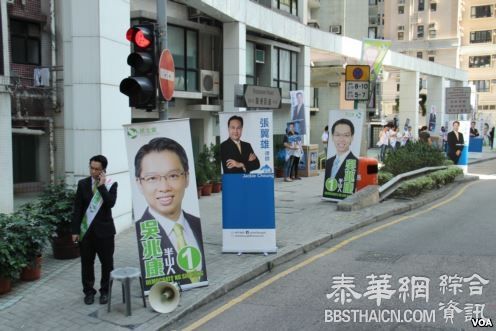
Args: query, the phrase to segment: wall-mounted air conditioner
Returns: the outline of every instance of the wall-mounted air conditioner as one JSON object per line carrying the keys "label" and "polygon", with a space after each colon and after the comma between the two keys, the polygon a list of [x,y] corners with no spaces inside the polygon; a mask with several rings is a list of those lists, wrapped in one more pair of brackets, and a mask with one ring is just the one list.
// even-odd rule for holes
{"label": "wall-mounted air conditioner", "polygon": [[330,28],[330,32],[336,34],[341,34],[341,25],[331,25]]}
{"label": "wall-mounted air conditioner", "polygon": [[204,96],[218,96],[219,94],[220,81],[219,78],[219,72],[215,71],[203,70],[201,70],[201,91]]}

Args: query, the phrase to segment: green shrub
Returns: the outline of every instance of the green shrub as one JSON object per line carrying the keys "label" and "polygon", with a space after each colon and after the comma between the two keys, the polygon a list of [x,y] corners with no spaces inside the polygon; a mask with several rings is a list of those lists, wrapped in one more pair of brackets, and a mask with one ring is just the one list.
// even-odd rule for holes
{"label": "green shrub", "polygon": [[434,188],[438,188],[446,184],[453,182],[455,178],[459,175],[464,173],[461,168],[455,167],[450,167],[447,169],[439,170],[424,176],[406,181],[394,192],[393,196],[398,197],[414,197],[418,195],[423,191],[429,190]]}
{"label": "green shrub", "polygon": [[378,174],[378,184],[382,186],[383,185],[392,179],[394,176],[392,173],[380,170]]}
{"label": "green shrub", "polygon": [[22,268],[29,264],[26,258],[27,250],[27,246],[25,242],[25,236],[16,228],[11,215],[4,214],[0,214],[0,277],[11,279],[16,279],[18,276]]}
{"label": "green shrub", "polygon": [[420,142],[411,143],[397,149],[396,151],[392,151],[386,154],[384,171],[389,172],[396,176],[396,175],[415,170],[426,167],[442,166],[446,158],[443,152],[436,148],[428,144]]}

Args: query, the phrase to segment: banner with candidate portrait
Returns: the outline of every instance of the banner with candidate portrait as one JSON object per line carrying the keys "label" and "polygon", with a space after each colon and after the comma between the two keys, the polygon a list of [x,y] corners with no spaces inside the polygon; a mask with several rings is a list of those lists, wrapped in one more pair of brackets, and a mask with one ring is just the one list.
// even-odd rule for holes
{"label": "banner with candidate portrait", "polygon": [[295,127],[295,131],[300,135],[306,135],[306,114],[304,102],[304,90],[297,90],[295,91],[290,91],[291,104],[290,117],[291,122],[293,122]]}
{"label": "banner with candidate portrait", "polygon": [[447,155],[449,159],[453,161],[453,163],[462,169],[466,173],[468,169],[468,156],[469,152],[470,132],[470,121],[461,121],[455,120],[450,122],[449,127],[449,131],[447,137]]}
{"label": "banner with candidate portrait", "polygon": [[360,154],[360,148],[362,136],[362,130],[365,118],[365,112],[357,110],[333,110],[329,112],[329,133],[328,152],[326,157],[324,185],[323,192],[323,200],[340,201],[353,194],[356,189],[358,170],[358,162]]}
{"label": "banner with candidate portrait", "polygon": [[208,285],[196,183],[189,119],[181,119],[128,125],[124,126],[129,168],[133,206],[141,272],[146,294],[154,284],[161,281],[177,283],[182,289],[186,289]]}
{"label": "banner with candidate portrait", "polygon": [[275,212],[274,195],[273,136],[273,117],[271,111],[244,111],[246,112],[219,113],[219,120],[221,144],[220,149],[223,175],[222,176],[222,216],[223,232],[222,251],[227,253],[270,252],[276,252]]}

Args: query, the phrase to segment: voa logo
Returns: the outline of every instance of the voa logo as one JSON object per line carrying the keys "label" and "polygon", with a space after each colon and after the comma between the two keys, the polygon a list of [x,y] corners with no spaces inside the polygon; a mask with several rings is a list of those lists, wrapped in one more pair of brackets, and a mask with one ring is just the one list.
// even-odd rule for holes
{"label": "voa logo", "polygon": [[471,320],[473,327],[493,327],[493,324],[491,319],[487,318],[472,318]]}

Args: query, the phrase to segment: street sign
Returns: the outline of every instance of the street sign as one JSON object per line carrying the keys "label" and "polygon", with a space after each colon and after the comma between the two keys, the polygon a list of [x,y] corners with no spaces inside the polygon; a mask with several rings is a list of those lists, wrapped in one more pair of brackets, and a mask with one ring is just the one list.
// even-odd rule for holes
{"label": "street sign", "polygon": [[171,52],[167,49],[162,51],[159,62],[159,82],[160,88],[163,98],[167,101],[171,100],[174,92],[175,78],[175,70],[173,58]]}
{"label": "street sign", "polygon": [[345,100],[369,100],[370,74],[370,67],[367,65],[347,65],[345,73]]}
{"label": "street sign", "polygon": [[276,87],[270,87],[250,85],[245,85],[244,96],[247,108],[254,108],[275,109],[279,109],[281,105],[281,89]]}
{"label": "street sign", "polygon": [[471,87],[447,87],[445,96],[446,106],[446,114],[464,114],[471,113],[472,109],[470,101],[471,95]]}

